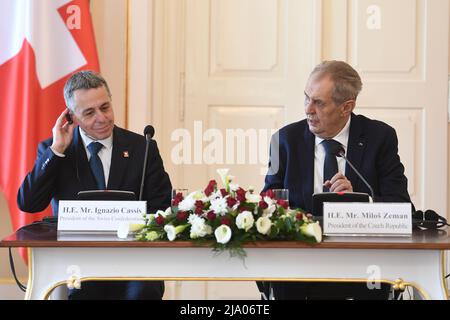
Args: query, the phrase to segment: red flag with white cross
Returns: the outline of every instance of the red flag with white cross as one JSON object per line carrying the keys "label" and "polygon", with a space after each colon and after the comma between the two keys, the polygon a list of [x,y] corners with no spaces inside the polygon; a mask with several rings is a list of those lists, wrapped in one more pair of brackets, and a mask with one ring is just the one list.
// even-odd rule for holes
{"label": "red flag with white cross", "polygon": [[64,110],[63,87],[69,76],[78,70],[90,70],[99,71],[99,67],[91,18],[89,8],[89,0],[0,0],[0,181],[0,187],[7,200],[14,230],[52,213],[49,209],[39,214],[29,214],[19,211],[16,201],[18,188],[26,175],[32,168],[36,157],[38,142],[51,136],[51,130],[59,114]]}

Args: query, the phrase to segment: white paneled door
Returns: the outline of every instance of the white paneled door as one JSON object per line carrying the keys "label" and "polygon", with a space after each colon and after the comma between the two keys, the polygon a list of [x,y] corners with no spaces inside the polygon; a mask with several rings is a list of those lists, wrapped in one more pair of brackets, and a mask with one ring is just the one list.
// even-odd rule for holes
{"label": "white paneled door", "polygon": [[187,2],[185,47],[186,51],[185,126],[190,132],[198,133],[196,148],[192,147],[192,164],[184,173],[184,181],[189,181],[189,187],[201,187],[211,178],[217,178],[216,168],[229,167],[232,175],[236,176],[236,182],[245,187],[250,185],[258,189],[262,188],[267,164],[268,142],[272,132],[287,123],[296,121],[303,116],[303,85],[315,61],[320,42],[313,26],[318,24],[320,13],[317,1],[253,0],[198,0]]}
{"label": "white paneled door", "polygon": [[[417,209],[433,209],[443,216],[447,215],[447,118],[447,90],[449,14],[449,1],[403,0],[394,1],[384,0],[354,0],[352,1],[341,1],[346,13],[335,16],[335,21],[346,18],[348,22],[341,33],[334,35],[334,51],[324,52],[324,59],[333,58],[333,53],[340,52],[340,58],[346,60],[356,68],[363,78],[364,86],[358,105],[358,112],[386,122],[396,129],[399,139],[399,151],[409,181],[408,190]],[[332,0],[323,3],[328,6]]]}
{"label": "white paneled door", "polygon": [[[346,60],[359,71],[363,79],[364,87],[355,112],[385,121],[396,128],[400,140],[399,150],[409,181],[409,191],[417,208],[423,209],[432,208],[446,216],[447,204],[447,96],[449,1],[445,0],[230,0],[191,0],[185,1],[155,0],[153,18],[155,22],[153,86],[155,119],[163,120],[162,153],[177,185],[190,189],[204,188],[209,179],[218,179],[216,168],[228,167],[238,183],[245,187],[251,185],[258,189],[262,188],[267,160],[268,140],[273,130],[303,118],[304,85],[310,72],[316,64],[325,59]],[[183,282],[168,285],[169,297],[202,299],[259,298],[254,283]]]}

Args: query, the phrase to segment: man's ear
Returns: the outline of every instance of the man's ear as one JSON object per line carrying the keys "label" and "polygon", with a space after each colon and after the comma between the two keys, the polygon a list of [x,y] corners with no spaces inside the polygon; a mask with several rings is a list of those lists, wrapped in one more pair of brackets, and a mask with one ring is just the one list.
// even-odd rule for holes
{"label": "man's ear", "polygon": [[356,103],[355,100],[349,100],[345,102],[344,101],[343,107],[343,111],[342,115],[345,116],[346,116],[350,115],[353,111],[355,107]]}

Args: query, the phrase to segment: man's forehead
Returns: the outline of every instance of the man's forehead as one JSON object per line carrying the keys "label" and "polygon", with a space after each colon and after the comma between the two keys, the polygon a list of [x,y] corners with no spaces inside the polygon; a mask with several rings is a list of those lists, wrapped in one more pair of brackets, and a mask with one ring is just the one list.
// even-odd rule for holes
{"label": "man's forehead", "polygon": [[108,92],[106,88],[103,86],[99,86],[101,87],[94,88],[90,88],[86,89],[84,88],[73,91],[73,96],[76,98],[81,98],[79,99],[87,98],[95,96],[100,96],[104,95],[108,96]]}
{"label": "man's forehead", "polygon": [[329,75],[315,75],[313,74],[308,80],[305,90],[306,93],[309,94],[319,95],[321,96],[331,94],[332,91],[334,87],[334,83]]}
{"label": "man's forehead", "polygon": [[105,104],[111,101],[110,97],[104,87],[98,87],[100,88],[88,89],[81,89],[74,91],[74,95],[73,95],[76,108],[84,109],[95,108],[99,108]]}

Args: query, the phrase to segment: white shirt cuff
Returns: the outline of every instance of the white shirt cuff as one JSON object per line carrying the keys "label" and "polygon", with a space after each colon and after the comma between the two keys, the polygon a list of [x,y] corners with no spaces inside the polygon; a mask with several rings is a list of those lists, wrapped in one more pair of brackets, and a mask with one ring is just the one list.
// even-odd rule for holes
{"label": "white shirt cuff", "polygon": [[50,148],[55,155],[59,157],[65,157],[65,154],[62,154],[56,151],[50,146]]}

